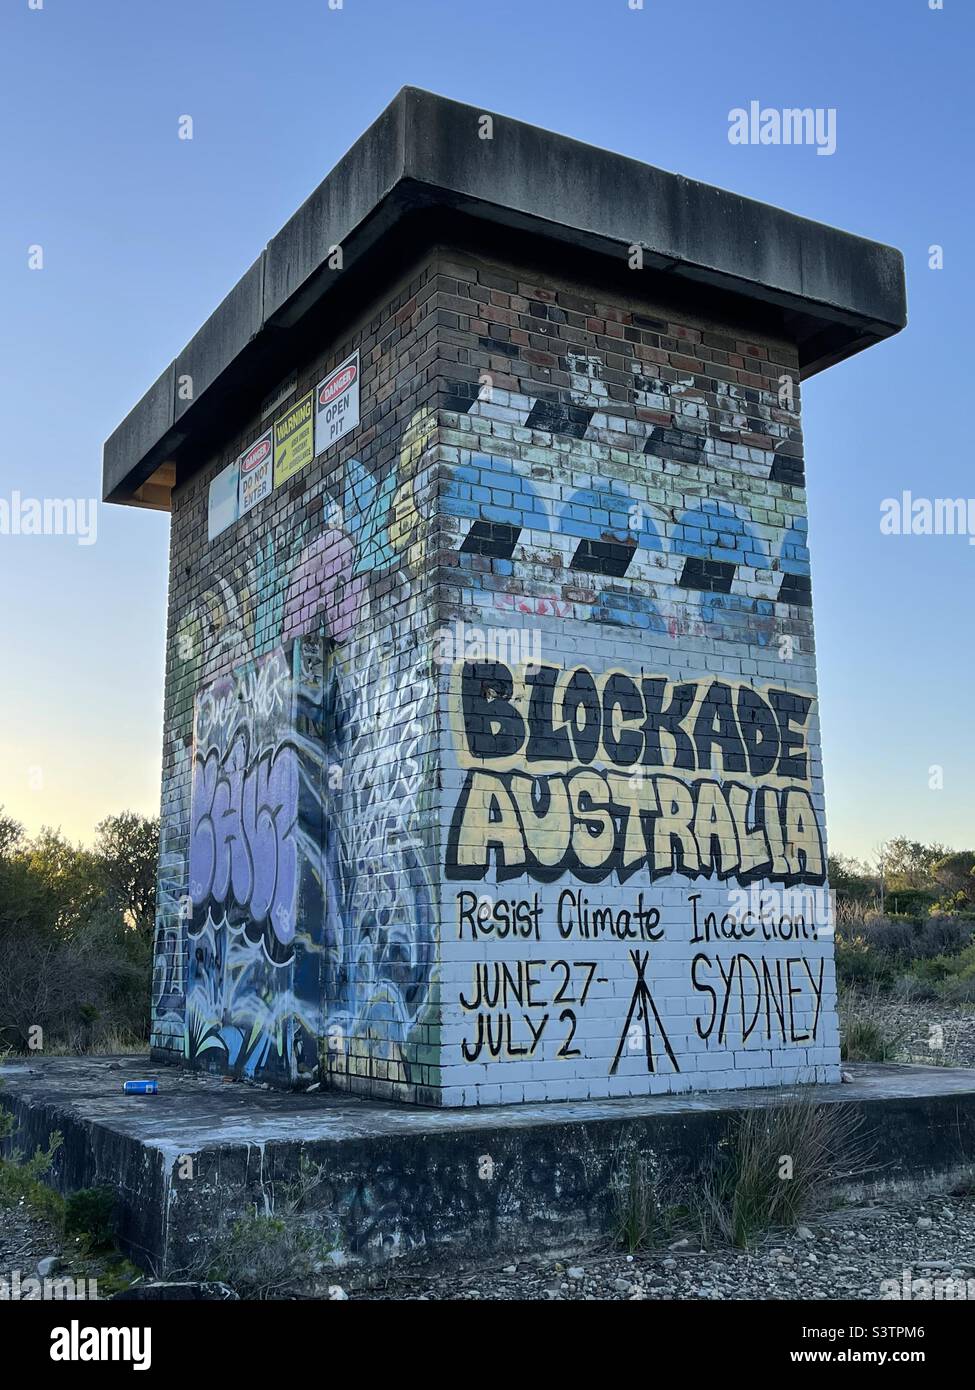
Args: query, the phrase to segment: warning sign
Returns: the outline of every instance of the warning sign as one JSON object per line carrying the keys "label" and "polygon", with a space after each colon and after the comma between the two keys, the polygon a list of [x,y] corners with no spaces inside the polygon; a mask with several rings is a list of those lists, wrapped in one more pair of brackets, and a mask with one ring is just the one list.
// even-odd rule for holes
{"label": "warning sign", "polygon": [[315,454],[321,454],[359,424],[359,353],[357,350],[317,386],[315,396]]}
{"label": "warning sign", "polygon": [[274,487],[278,486],[312,461],[314,456],[313,392],[309,392],[274,424]]}
{"label": "warning sign", "polygon": [[251,509],[271,492],[273,484],[273,456],[272,431],[268,430],[239,457],[238,463],[240,472],[239,489],[239,512],[241,516]]}

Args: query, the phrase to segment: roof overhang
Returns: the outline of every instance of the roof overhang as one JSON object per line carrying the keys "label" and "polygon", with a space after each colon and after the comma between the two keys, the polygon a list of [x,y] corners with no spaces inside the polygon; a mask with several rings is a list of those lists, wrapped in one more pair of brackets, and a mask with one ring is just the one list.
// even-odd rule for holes
{"label": "roof overhang", "polygon": [[[657,278],[699,300],[703,291],[763,311],[796,344],[803,379],[901,330],[907,321],[903,256],[896,249],[519,121],[494,116],[491,139],[480,138],[483,111],[415,88],[404,88],[262,252],[249,270],[104,444],[103,497],[108,501],[167,509],[178,460],[218,439],[227,408],[245,387],[250,401],[273,388],[304,323],[348,301],[349,288],[378,246],[431,211],[478,224],[485,235],[545,242],[555,252],[625,265],[630,247],[643,247],[643,265]],[[335,246],[342,247],[342,269],[328,265]],[[181,383],[192,382],[191,399]]]}

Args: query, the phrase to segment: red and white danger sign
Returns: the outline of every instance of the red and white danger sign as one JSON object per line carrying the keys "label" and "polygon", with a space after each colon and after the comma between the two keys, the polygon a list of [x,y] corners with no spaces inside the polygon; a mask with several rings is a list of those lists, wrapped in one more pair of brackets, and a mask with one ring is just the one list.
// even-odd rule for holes
{"label": "red and white danger sign", "polygon": [[323,453],[345,435],[359,425],[359,377],[360,373],[359,352],[356,351],[323,380],[316,389],[315,402],[315,456]]}

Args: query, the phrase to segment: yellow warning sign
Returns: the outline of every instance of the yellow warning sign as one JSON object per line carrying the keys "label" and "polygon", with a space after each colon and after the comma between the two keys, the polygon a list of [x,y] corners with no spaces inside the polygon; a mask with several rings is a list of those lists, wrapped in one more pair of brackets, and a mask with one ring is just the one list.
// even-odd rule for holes
{"label": "yellow warning sign", "polygon": [[278,486],[306,466],[315,457],[314,444],[313,393],[309,392],[274,424],[274,487]]}

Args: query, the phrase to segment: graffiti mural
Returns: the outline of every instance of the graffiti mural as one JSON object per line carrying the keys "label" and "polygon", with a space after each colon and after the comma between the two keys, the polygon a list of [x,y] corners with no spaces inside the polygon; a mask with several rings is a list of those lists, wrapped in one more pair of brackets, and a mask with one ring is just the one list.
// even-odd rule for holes
{"label": "graffiti mural", "polygon": [[383,1077],[391,1083],[410,1079],[405,1046],[429,999],[435,963],[435,900],[428,846],[422,834],[420,812],[426,766],[433,754],[431,709],[433,694],[428,661],[408,633],[392,636],[387,650],[371,653],[355,641],[342,656],[342,724],[336,731],[335,766],[341,769],[342,818],[335,830],[343,889],[342,910],[329,915],[324,990],[328,1005],[327,1066],[336,1085],[383,1061]]}
{"label": "graffiti mural", "polygon": [[[423,530],[416,492],[424,486],[423,461],[434,437],[434,416],[419,411],[404,429],[396,461],[379,477],[354,458],[324,493],[315,518],[260,534],[250,557],[209,582],[178,622],[174,646],[173,705],[192,712],[188,727],[175,721],[167,737],[170,772],[164,782],[163,846],[157,919],[153,1046],[178,1048],[195,1065],[288,1084],[309,1083],[323,1075],[336,1085],[374,1085],[388,1094],[417,1086],[430,1057],[425,1026],[436,974],[436,913],[431,848],[421,831],[421,798],[433,752],[434,683],[411,629],[423,617]],[[377,583],[395,592],[395,608],[372,600]]]}
{"label": "graffiti mural", "polygon": [[519,1066],[563,1061],[570,1084],[579,1086],[578,1066],[595,1060],[620,1092],[715,1083],[714,1061],[758,1073],[787,1049],[804,1049],[794,1064],[802,1067],[825,1027],[829,926],[824,835],[812,753],[814,697],[792,689],[704,675],[684,680],[645,672],[538,663],[517,667],[468,660],[455,663],[445,697],[458,783],[447,826],[444,875],[453,886],[458,963],[454,1025],[461,1055],[485,1084],[517,1084]]}
{"label": "graffiti mural", "polygon": [[191,1060],[248,1075],[276,1075],[285,1081],[315,1069],[321,1028],[320,947],[310,926],[322,916],[321,838],[322,690],[320,644],[310,642],[277,649],[202,689],[196,699],[188,861],[189,920],[187,925],[189,968],[187,1045]]}
{"label": "graffiti mural", "polygon": [[[634,348],[625,386],[598,353],[565,352],[571,388],[533,395],[530,386],[452,383],[444,441],[455,448],[441,496],[463,589],[456,630],[482,634],[480,656],[455,641],[441,667],[443,813],[445,1052],[458,1062],[449,1099],[461,1104],[838,1079],[838,1044],[814,664],[802,462],[791,386],[782,398],[711,372],[707,349],[694,373],[683,367],[702,338],[698,331],[673,349],[684,370],[670,368],[662,337],[645,358]],[[556,334],[565,318],[546,291],[530,311]]]}
{"label": "graffiti mural", "polygon": [[594,883],[614,875],[622,882],[643,869],[651,881],[675,873],[687,878],[821,884],[826,879],[823,837],[810,794],[806,731],[813,699],[789,691],[718,680],[677,681],[614,670],[595,675],[583,665],[567,670],[544,665],[513,673],[499,663],[464,662],[456,667],[450,708],[459,716],[460,763],[468,768],[451,822],[445,859],[448,878],[484,878],[492,864],[497,882],[526,875],[544,882],[569,874]]}

